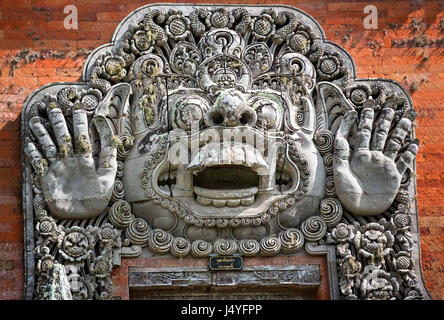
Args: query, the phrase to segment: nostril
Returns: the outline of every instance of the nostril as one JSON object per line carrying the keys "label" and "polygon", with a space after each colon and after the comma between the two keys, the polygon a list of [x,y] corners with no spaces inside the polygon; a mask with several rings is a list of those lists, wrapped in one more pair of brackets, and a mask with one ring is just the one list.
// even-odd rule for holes
{"label": "nostril", "polygon": [[240,117],[239,120],[240,124],[245,125],[250,124],[252,121],[253,116],[248,112],[243,112]]}
{"label": "nostril", "polygon": [[213,111],[210,116],[210,120],[215,124],[222,124],[224,120],[224,117],[222,113],[218,111]]}

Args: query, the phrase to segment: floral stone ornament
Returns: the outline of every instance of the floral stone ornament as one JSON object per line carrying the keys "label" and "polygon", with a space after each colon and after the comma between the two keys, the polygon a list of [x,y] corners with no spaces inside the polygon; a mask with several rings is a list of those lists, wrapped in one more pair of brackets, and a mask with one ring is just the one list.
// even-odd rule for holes
{"label": "floral stone ornament", "polygon": [[155,255],[206,257],[213,255],[268,256],[336,252],[330,256],[330,297],[340,299],[405,299],[428,298],[421,279],[415,191],[415,158],[418,148],[413,126],[415,115],[411,99],[404,89],[394,81],[381,79],[357,79],[354,61],[344,49],[328,41],[318,23],[306,13],[288,6],[265,6],[147,5],[128,15],[118,27],[110,43],[93,51],[86,61],[81,83],[53,83],[35,91],[24,104],[22,116],[24,214],[26,223],[26,297],[37,299],[48,297],[54,278],[53,266],[66,275],[73,299],[110,299],[112,289],[111,270],[120,264],[120,257],[139,257],[144,249]]}

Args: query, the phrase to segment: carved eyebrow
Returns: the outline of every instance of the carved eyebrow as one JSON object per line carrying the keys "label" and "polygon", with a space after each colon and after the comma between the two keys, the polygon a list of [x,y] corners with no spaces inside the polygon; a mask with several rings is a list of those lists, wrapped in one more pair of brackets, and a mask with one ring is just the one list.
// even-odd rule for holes
{"label": "carved eyebrow", "polygon": [[265,99],[268,100],[275,102],[279,104],[284,102],[280,93],[278,92],[263,92],[259,91],[250,94],[247,100],[247,103],[256,98],[256,99],[259,97],[265,100]]}
{"label": "carved eyebrow", "polygon": [[213,103],[212,99],[207,95],[209,94],[201,90],[183,89],[181,89],[174,92],[170,92],[168,95],[168,99],[175,98],[179,98],[179,99],[184,96],[188,96],[192,99],[193,95],[197,95],[204,100],[208,102],[209,106]]}

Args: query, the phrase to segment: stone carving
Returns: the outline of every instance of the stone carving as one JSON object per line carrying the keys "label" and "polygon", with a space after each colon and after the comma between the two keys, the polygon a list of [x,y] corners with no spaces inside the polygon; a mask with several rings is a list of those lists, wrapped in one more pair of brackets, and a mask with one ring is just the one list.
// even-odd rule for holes
{"label": "stone carving", "polygon": [[186,267],[181,270],[173,268],[166,268],[162,269],[154,268],[133,268],[129,275],[129,286],[132,288],[144,288],[159,289],[163,287],[167,287],[171,290],[178,287],[182,287],[186,284],[193,287],[207,287],[222,284],[227,284],[240,286],[244,286],[260,282],[262,287],[280,285],[297,285],[309,287],[318,287],[320,284],[321,276],[319,266],[313,265],[300,265],[283,267],[275,266],[265,266],[245,267],[243,270],[234,272],[226,271],[217,271],[210,274],[204,269]]}
{"label": "stone carving", "polygon": [[368,266],[363,273],[363,278],[360,289],[361,297],[367,300],[395,300],[398,296],[399,285],[395,278],[391,277],[389,273],[377,268]]}
{"label": "stone carving", "polygon": [[[338,196],[342,203],[351,213],[362,215],[372,215],[381,213],[388,209],[398,193],[402,177],[407,169],[412,167],[418,148],[417,141],[409,143],[400,155],[397,154],[403,146],[405,137],[411,128],[411,120],[403,117],[393,129],[391,125],[395,112],[391,107],[386,107],[381,110],[371,136],[373,124],[375,106],[370,103],[370,107],[362,108],[357,131],[355,149],[350,160],[349,159],[351,153],[346,138],[357,117],[357,112],[353,109],[345,115],[337,132],[335,142],[334,169],[335,184]],[[391,127],[393,131],[389,140],[387,136]]]}
{"label": "stone carving", "polygon": [[409,252],[405,251],[399,251],[395,254],[395,238],[391,231],[386,229],[387,223],[384,218],[377,222],[371,222],[358,228],[359,223],[352,225],[341,223],[336,226],[328,236],[327,242],[336,243],[340,281],[340,290],[346,299],[368,299],[373,300],[414,299],[421,298],[416,277],[411,271],[414,263]]}
{"label": "stone carving", "polygon": [[281,251],[284,253],[291,253],[296,252],[302,248],[305,240],[303,235],[301,231],[297,229],[289,229],[282,231],[279,235],[279,236],[281,244]]}
{"label": "stone carving", "polygon": [[112,143],[112,131],[105,117],[98,115],[93,117],[92,123],[100,134],[101,150],[97,168],[92,156],[88,120],[85,108],[81,102],[74,104],[72,116],[74,139],[70,135],[63,113],[57,103],[53,102],[48,105],[47,113],[53,134],[57,142],[57,147],[49,133],[37,115],[30,119],[29,125],[34,137],[43,153],[41,153],[34,142],[30,141],[26,143],[25,152],[33,166],[36,173],[40,175],[41,188],[47,205],[52,213],[59,218],[66,219],[82,219],[91,218],[101,214],[107,206],[112,195],[114,179],[116,172],[116,151]]}
{"label": "stone carving", "polygon": [[111,43],[94,51],[86,62],[82,83],[53,85],[42,88],[28,98],[23,111],[24,195],[28,234],[36,233],[35,254],[37,264],[34,289],[36,299],[44,296],[49,267],[57,263],[64,265],[74,299],[109,299],[111,292],[110,272],[121,256],[136,257],[146,248],[154,254],[170,254],[177,257],[241,254],[245,256],[293,254],[305,248],[306,254],[312,254],[316,246],[335,246],[340,281],[330,287],[348,299],[402,299],[423,297],[416,277],[419,258],[411,227],[417,217],[411,202],[414,197],[414,162],[418,147],[412,127],[415,114],[409,95],[393,81],[356,79],[353,60],[342,48],[327,41],[320,26],[304,12],[288,7],[189,6],[149,5],[136,10],[118,27]]}
{"label": "stone carving", "polygon": [[43,298],[45,300],[72,300],[72,296],[69,282],[63,265],[56,263],[51,265],[48,269],[48,277]]}

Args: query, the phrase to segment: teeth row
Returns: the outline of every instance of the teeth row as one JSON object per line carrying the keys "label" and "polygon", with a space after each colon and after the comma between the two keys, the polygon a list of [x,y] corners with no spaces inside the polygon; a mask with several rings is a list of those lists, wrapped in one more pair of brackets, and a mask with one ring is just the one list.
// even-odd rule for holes
{"label": "teeth row", "polygon": [[172,184],[171,186],[171,190],[170,187],[167,185],[160,185],[158,186],[160,190],[161,190],[166,193],[170,194],[171,191],[174,190],[175,186],[175,184]]}
{"label": "teeth row", "polygon": [[211,206],[218,207],[218,208],[227,206],[230,207],[236,207],[241,205],[244,206],[248,206],[254,203],[254,196],[252,196],[240,199],[212,199],[200,196],[197,196],[197,202],[202,205],[207,206]]}
{"label": "teeth row", "polygon": [[173,171],[169,172],[165,172],[160,175],[158,181],[161,182],[167,182],[169,180],[175,180],[176,178],[176,171]]}
{"label": "teeth row", "polygon": [[216,165],[225,164],[230,164],[245,165],[254,168],[260,167],[269,168],[261,153],[252,146],[247,144],[237,143],[226,144],[214,143],[209,143],[200,149],[194,157],[188,167],[188,168],[196,173],[203,170],[204,168]]}

